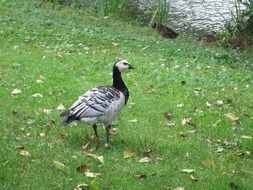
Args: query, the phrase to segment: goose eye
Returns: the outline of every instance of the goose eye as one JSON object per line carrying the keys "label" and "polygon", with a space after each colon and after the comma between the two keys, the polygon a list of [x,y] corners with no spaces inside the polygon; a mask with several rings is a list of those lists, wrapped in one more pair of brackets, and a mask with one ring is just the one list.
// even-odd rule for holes
{"label": "goose eye", "polygon": [[125,62],[123,62],[123,65],[129,65]]}

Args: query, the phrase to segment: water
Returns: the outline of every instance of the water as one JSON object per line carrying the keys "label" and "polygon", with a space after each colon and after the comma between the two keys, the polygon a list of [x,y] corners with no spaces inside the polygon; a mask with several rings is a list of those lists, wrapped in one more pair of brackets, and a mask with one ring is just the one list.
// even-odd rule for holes
{"label": "water", "polygon": [[170,26],[180,33],[187,34],[196,35],[213,31],[220,31],[224,30],[224,25],[226,21],[230,20],[232,16],[230,12],[235,12],[234,0],[170,0],[170,12],[169,16],[168,25]]}
{"label": "water", "polygon": [[[170,5],[168,9],[169,11],[169,16],[167,24],[169,26],[181,34],[196,35],[207,33],[211,31],[220,31],[224,30],[224,26],[225,22],[230,20],[232,16],[231,12],[235,13],[235,0],[170,0]],[[135,11],[137,6],[139,10],[143,10],[143,15],[150,13],[154,12],[154,7],[157,7],[159,1],[151,0],[128,0],[131,6],[135,6]],[[139,14],[135,16],[144,17],[138,13]]]}

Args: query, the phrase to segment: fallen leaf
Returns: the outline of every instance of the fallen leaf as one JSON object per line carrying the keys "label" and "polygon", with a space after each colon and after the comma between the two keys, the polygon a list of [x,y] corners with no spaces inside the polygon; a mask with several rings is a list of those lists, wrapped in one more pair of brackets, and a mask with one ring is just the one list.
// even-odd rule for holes
{"label": "fallen leaf", "polygon": [[181,172],[189,174],[193,173],[195,170],[193,169],[182,169]]}
{"label": "fallen leaf", "polygon": [[224,148],[220,146],[218,147],[217,148],[216,152],[218,153],[222,153],[224,150]]}
{"label": "fallen leaf", "polygon": [[146,174],[139,174],[135,176],[138,178],[141,179],[146,179],[147,178]]}
{"label": "fallen leaf", "polygon": [[140,159],[139,162],[140,163],[147,163],[151,161],[152,160],[148,157],[144,157]]}
{"label": "fallen leaf", "polygon": [[153,86],[151,86],[147,88],[146,87],[145,92],[146,94],[150,94],[154,92]]}
{"label": "fallen leaf", "polygon": [[84,183],[78,185],[73,189],[76,190],[83,190],[87,188],[88,186],[89,188],[89,185]]}
{"label": "fallen leaf", "polygon": [[54,160],[53,163],[54,166],[58,169],[64,169],[65,167],[66,166],[62,163]]}
{"label": "fallen leaf", "polygon": [[88,171],[86,173],[85,171],[85,176],[88,177],[92,178],[96,178],[102,175],[101,173],[95,173]]}
{"label": "fallen leaf", "polygon": [[174,127],[176,124],[173,122],[169,122],[165,124],[170,127]]}
{"label": "fallen leaf", "polygon": [[103,164],[104,164],[104,161],[103,156],[98,156],[94,154],[88,153],[85,154],[88,156],[94,158],[98,160]]}
{"label": "fallen leaf", "polygon": [[165,119],[170,120],[172,119],[172,114],[169,112],[165,112],[164,115]]}
{"label": "fallen leaf", "polygon": [[217,106],[223,106],[224,104],[223,100],[218,100],[215,102]]}
{"label": "fallen leaf", "polygon": [[181,132],[179,134],[180,137],[185,138],[189,136],[187,133]]}
{"label": "fallen leaf", "polygon": [[183,126],[190,123],[191,122],[191,118],[183,118],[181,122],[181,123]]}
{"label": "fallen leaf", "polygon": [[83,146],[82,147],[82,151],[87,152],[88,150],[88,148],[89,142],[87,143]]}
{"label": "fallen leaf", "polygon": [[58,52],[55,54],[55,58],[60,59],[62,58],[62,56],[60,52]]}
{"label": "fallen leaf", "polygon": [[241,138],[244,139],[251,140],[252,138],[252,136],[250,136],[242,135]]}
{"label": "fallen leaf", "polygon": [[23,149],[20,149],[19,154],[24,157],[29,157],[30,155],[31,154],[27,151]]}
{"label": "fallen leaf", "polygon": [[57,107],[57,110],[60,111],[64,111],[65,109],[65,108],[63,104],[59,104]]}
{"label": "fallen leaf", "polygon": [[19,89],[14,89],[11,93],[12,96],[15,96],[22,93],[23,92]]}
{"label": "fallen leaf", "polygon": [[156,160],[159,161],[163,161],[163,158],[161,157],[156,157]]}
{"label": "fallen leaf", "polygon": [[113,136],[117,135],[118,134],[117,130],[118,132],[118,128],[112,128],[110,131],[110,135]]}
{"label": "fallen leaf", "polygon": [[43,80],[39,79],[38,80],[37,78],[36,83],[41,84],[43,83]]}
{"label": "fallen leaf", "polygon": [[239,117],[236,117],[236,115],[232,113],[227,113],[225,116],[233,122],[235,122],[239,120]]}
{"label": "fallen leaf", "polygon": [[248,156],[252,155],[251,154],[251,152],[249,151],[245,151],[245,155]]}
{"label": "fallen leaf", "polygon": [[43,98],[43,95],[40,93],[36,93],[30,96],[32,97],[36,97]]}
{"label": "fallen leaf", "polygon": [[213,168],[215,166],[214,161],[208,158],[201,160],[201,164],[209,168]]}
{"label": "fallen leaf", "polygon": [[55,126],[56,122],[55,120],[51,119],[44,125],[42,126],[46,127],[51,128]]}
{"label": "fallen leaf", "polygon": [[135,119],[131,119],[133,120],[129,120],[129,122],[135,123],[139,120]]}
{"label": "fallen leaf", "polygon": [[143,153],[143,157],[149,157],[153,154],[153,150],[151,149],[148,150],[144,152]]}
{"label": "fallen leaf", "polygon": [[51,114],[52,110],[53,109],[45,109],[47,108],[43,109],[43,113],[45,113],[47,115]]}
{"label": "fallen leaf", "polygon": [[182,102],[181,104],[177,104],[176,107],[180,108],[184,107],[184,104]]}
{"label": "fallen leaf", "polygon": [[193,181],[198,181],[198,179],[192,175],[191,176],[190,174],[189,179]]}
{"label": "fallen leaf", "polygon": [[129,150],[125,150],[124,153],[123,158],[126,159],[133,158],[131,157],[135,156],[135,153],[133,151]]}
{"label": "fallen leaf", "polygon": [[185,188],[183,187],[177,187],[173,190],[185,190]]}
{"label": "fallen leaf", "polygon": [[76,168],[77,171],[83,173],[87,172],[88,170],[89,172],[89,166],[86,164],[84,164]]}
{"label": "fallen leaf", "polygon": [[118,45],[118,43],[112,42],[112,45],[115,47],[119,46]]}
{"label": "fallen leaf", "polygon": [[206,104],[206,105],[208,108],[212,107],[212,104],[207,101]]}
{"label": "fallen leaf", "polygon": [[239,187],[236,183],[232,182],[228,185],[230,186],[232,190],[238,190],[239,188]]}

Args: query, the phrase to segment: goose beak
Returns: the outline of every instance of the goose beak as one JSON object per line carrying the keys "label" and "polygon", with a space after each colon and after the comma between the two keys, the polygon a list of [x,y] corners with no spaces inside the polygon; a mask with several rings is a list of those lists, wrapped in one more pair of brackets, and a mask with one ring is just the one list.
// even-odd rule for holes
{"label": "goose beak", "polygon": [[134,67],[132,65],[128,64],[129,65],[128,69],[134,69]]}

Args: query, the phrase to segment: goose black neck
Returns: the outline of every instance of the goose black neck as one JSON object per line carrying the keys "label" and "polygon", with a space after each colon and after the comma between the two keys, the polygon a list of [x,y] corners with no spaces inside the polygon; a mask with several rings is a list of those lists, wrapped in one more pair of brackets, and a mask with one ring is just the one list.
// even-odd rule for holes
{"label": "goose black neck", "polygon": [[114,67],[113,70],[113,87],[114,87],[119,90],[122,91],[124,91],[126,88],[127,90],[127,88],[123,80],[122,81],[121,73],[117,67]]}
{"label": "goose black neck", "polygon": [[117,89],[123,93],[125,97],[125,103],[126,105],[129,96],[129,92],[121,76],[121,73],[117,67],[113,67],[113,87]]}

